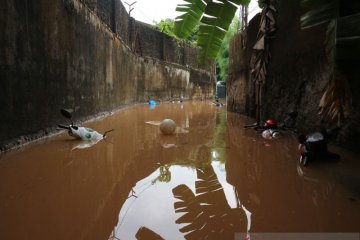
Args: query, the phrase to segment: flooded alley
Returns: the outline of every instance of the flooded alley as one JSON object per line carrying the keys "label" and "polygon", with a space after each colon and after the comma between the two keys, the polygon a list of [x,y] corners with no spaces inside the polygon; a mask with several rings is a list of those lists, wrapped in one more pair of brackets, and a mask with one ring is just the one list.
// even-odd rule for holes
{"label": "flooded alley", "polygon": [[[296,138],[291,132],[283,132],[278,139],[269,140],[263,139],[258,131],[242,128],[255,120],[226,111],[226,107],[218,107],[206,101],[191,101],[180,103],[162,103],[156,106],[139,105],[122,110],[100,120],[85,125],[100,132],[113,129],[106,139],[92,146],[88,146],[64,133],[26,147],[0,156],[0,240],[35,240],[56,239],[60,240],[161,239],[243,239],[246,234],[261,232],[360,232],[360,197],[359,156],[338,148],[329,148],[342,156],[339,161],[314,161],[307,167],[300,166]],[[166,118],[173,119],[177,125],[175,135],[163,135],[159,129],[159,122]]]}

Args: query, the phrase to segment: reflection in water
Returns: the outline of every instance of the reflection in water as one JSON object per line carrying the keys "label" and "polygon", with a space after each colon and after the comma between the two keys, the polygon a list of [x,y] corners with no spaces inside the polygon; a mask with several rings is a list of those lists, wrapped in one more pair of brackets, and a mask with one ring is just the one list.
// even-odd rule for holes
{"label": "reflection in water", "polygon": [[[308,168],[298,168],[297,143],[293,136],[283,134],[278,140],[264,140],[255,130],[244,130],[242,126],[253,121],[204,102],[188,102],[180,104],[159,104],[152,110],[146,104],[127,109],[87,126],[102,132],[108,129],[117,129],[104,140],[89,148],[71,151],[80,142],[71,140],[65,134],[0,157],[0,239],[19,239],[39,240],[52,238],[61,240],[154,239],[232,239],[237,232],[329,232],[357,232],[360,219],[359,194],[359,157],[342,150],[334,149],[341,157],[341,161],[333,163],[315,162]],[[163,136],[156,124],[168,117],[175,121],[179,130],[172,136]]]}
{"label": "reflection in water", "polygon": [[78,142],[72,149],[72,150],[79,149],[83,149],[91,147],[99,142],[101,140],[87,141],[82,141],[78,140]]}
{"label": "reflection in water", "polygon": [[[150,228],[147,232],[151,234],[156,234],[156,240],[160,236],[164,239],[232,239],[236,232],[249,232],[251,224],[251,214],[240,202],[235,192],[235,188],[226,182],[224,141],[225,127],[225,111],[216,113],[214,120],[217,124],[211,138],[204,144],[194,146],[182,166],[175,164],[162,166],[151,175],[137,183],[134,191],[140,193],[134,198],[129,198],[123,206],[119,216],[120,221],[116,228],[116,236],[125,239],[132,239],[141,231],[144,237],[145,232],[140,230],[146,226]],[[155,209],[160,218],[153,218],[152,210]],[[142,221],[151,215],[151,221]],[[147,235],[147,239],[153,239],[153,236]],[[175,210],[170,209],[172,204]],[[173,196],[169,195],[172,190]],[[166,230],[162,229],[166,225]]]}
{"label": "reflection in water", "polygon": [[[129,194],[129,198],[122,207],[119,217],[119,222],[115,229],[115,236],[121,239],[133,239],[140,229],[145,226],[153,232],[165,239],[205,239],[211,233],[211,239],[219,239],[220,236],[226,239],[231,239],[235,232],[242,232],[246,231],[246,216],[243,210],[236,205],[230,206],[228,202],[234,202],[235,194],[233,193],[231,199],[224,193],[234,191],[233,187],[228,184],[224,189],[213,168],[217,168],[217,172],[221,173],[222,164],[215,164],[200,168],[176,165],[172,165],[165,174],[161,167],[146,178],[138,182]],[[166,175],[166,181],[161,181]],[[168,177],[170,172],[171,177]]]}
{"label": "reflection in water", "polygon": [[243,212],[238,208],[231,209],[227,202],[223,188],[219,182],[215,173],[211,165],[206,168],[197,168],[196,170],[198,178],[195,183],[195,192],[191,191],[185,184],[179,185],[175,188],[173,190],[174,197],[179,200],[174,204],[175,212],[182,213],[183,215],[177,219],[176,224],[187,224],[180,229],[180,232],[185,233],[185,239],[232,239],[236,232],[244,232],[245,230],[243,222],[244,222]]}
{"label": "reflection in water", "polygon": [[137,183],[134,188],[137,198],[129,196],[128,200],[123,205],[119,215],[119,222],[116,228],[116,236],[122,239],[135,239],[134,237],[140,228],[147,227],[161,236],[166,239],[182,239],[182,237],[178,230],[176,225],[170,223],[175,223],[176,217],[173,208],[173,197],[171,191],[171,189],[184,179],[189,183],[195,178],[194,172],[190,169],[186,167],[176,166],[171,166],[169,170],[171,173],[171,180],[167,182],[156,181],[160,175],[160,170],[158,169],[150,175]]}

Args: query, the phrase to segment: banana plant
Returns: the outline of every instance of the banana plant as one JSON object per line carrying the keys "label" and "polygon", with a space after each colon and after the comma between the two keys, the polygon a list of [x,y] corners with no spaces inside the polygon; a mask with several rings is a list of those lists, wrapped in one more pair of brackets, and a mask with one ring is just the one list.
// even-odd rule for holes
{"label": "banana plant", "polygon": [[215,59],[219,51],[222,42],[236,12],[237,8],[241,5],[247,6],[251,1],[249,0],[183,0],[187,3],[177,5],[176,11],[184,13],[175,19],[175,34],[180,38],[185,38],[191,34],[197,25],[199,25],[197,44],[200,48],[199,59],[201,63],[206,63],[206,61]]}
{"label": "banana plant", "polygon": [[360,5],[358,0],[302,0],[302,4],[310,9],[310,10],[301,16],[301,25],[302,29],[310,28],[322,24],[327,24],[325,47],[330,71],[330,78],[319,104],[320,112],[330,117],[331,120],[336,120],[339,126],[344,118],[344,109],[346,105],[346,99],[349,99],[349,92],[348,82],[344,75],[341,67],[344,62],[358,61],[358,57],[360,53]]}
{"label": "banana plant", "polygon": [[259,124],[261,120],[261,107],[262,109],[264,87],[267,79],[267,68],[270,61],[271,56],[270,51],[270,45],[269,43],[272,36],[276,31],[276,19],[275,15],[276,9],[276,0],[259,0],[258,2],[262,9],[260,23],[258,31],[257,38],[255,44],[253,48],[252,56],[250,61],[251,71],[251,75],[253,80],[255,84],[255,90],[256,120]]}

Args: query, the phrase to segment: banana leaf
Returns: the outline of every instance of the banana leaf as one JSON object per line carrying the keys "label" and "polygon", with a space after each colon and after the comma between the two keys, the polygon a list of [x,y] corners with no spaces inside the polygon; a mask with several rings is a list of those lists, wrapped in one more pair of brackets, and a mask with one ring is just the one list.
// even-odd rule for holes
{"label": "banana leaf", "polygon": [[175,27],[175,34],[181,38],[185,38],[190,35],[197,25],[200,23],[198,34],[198,41],[197,43],[200,48],[200,52],[199,59],[201,63],[205,63],[206,60],[212,60],[216,58],[224,38],[239,5],[248,5],[251,0],[232,0],[210,1],[204,2],[200,0],[186,0],[187,4],[179,4],[176,10],[179,12],[184,12],[186,13],[176,18]]}
{"label": "banana leaf", "polygon": [[181,38],[185,38],[189,36],[192,33],[199,22],[205,10],[206,4],[201,0],[183,0],[189,3],[187,4],[179,4],[176,9],[176,11],[180,12],[184,12],[185,13],[175,18],[175,20],[174,31],[177,36]]}
{"label": "banana leaf", "polygon": [[227,202],[225,194],[223,189],[212,166],[208,165],[200,168],[198,166],[196,169],[198,179],[195,183],[195,193],[186,185],[182,184],[175,187],[172,191],[176,201],[174,204],[174,209],[177,214],[181,214],[176,221],[177,224],[183,224],[183,226],[178,230],[184,234],[184,238],[188,240],[207,239],[209,238],[209,233],[211,233],[211,239],[229,239],[233,237],[236,232],[240,231],[240,229],[245,228],[244,215],[238,208],[234,209],[231,209]]}
{"label": "banana leaf", "polygon": [[248,5],[250,1],[246,0],[234,0],[230,1],[224,0],[225,1],[213,2],[209,2],[206,7],[204,14],[201,20],[201,23],[198,34],[198,45],[200,48],[200,52],[199,59],[202,64],[207,60],[215,59],[219,51],[222,42],[228,30],[236,11],[240,4],[244,5]]}

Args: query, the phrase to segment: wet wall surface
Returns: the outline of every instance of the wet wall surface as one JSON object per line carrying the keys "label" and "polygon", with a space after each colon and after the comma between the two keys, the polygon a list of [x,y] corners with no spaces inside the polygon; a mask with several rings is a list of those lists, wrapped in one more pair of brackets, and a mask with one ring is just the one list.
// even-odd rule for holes
{"label": "wet wall surface", "polygon": [[[329,84],[330,75],[325,44],[327,24],[321,25],[301,30],[300,19],[307,10],[302,5],[300,0],[292,1],[277,1],[276,8],[276,31],[273,38],[269,39],[271,56],[266,72],[267,76],[262,98],[261,114],[263,118],[270,117],[278,119],[284,119],[290,111],[296,110],[299,114],[296,123],[298,128],[308,132],[325,127],[332,128],[337,126],[337,119],[331,122],[331,117],[326,114],[319,115],[319,104],[326,88]],[[260,19],[260,13],[250,20],[246,33],[239,33],[230,41],[229,58],[229,78],[227,82],[229,110],[255,117],[256,108],[255,104],[256,100],[255,86],[251,77],[250,61],[259,29]],[[351,150],[359,152],[360,147],[358,137],[360,133],[360,96],[357,92],[360,88],[359,80],[360,72],[357,68],[352,68],[354,64],[360,66],[357,60],[350,59],[351,53],[346,55],[339,65],[347,86],[347,92],[342,95],[342,107],[345,115],[341,123],[341,128],[336,138],[337,144]],[[339,47],[342,51],[354,52],[357,48],[348,44],[345,48]],[[352,5],[353,10],[358,8]]]}
{"label": "wet wall surface", "polygon": [[[0,239],[68,239],[92,239],[96,240],[119,239],[239,239],[239,233],[250,233],[249,237],[258,232],[359,232],[360,212],[359,202],[360,198],[359,156],[343,150],[329,148],[342,156],[339,161],[313,161],[305,168],[298,164],[297,142],[292,134],[284,132],[278,139],[268,140],[261,138],[260,133],[252,129],[243,129],[243,125],[253,121],[206,102],[169,103],[155,106],[141,105],[121,111],[104,119],[85,125],[101,132],[114,128],[107,138],[92,146],[73,139],[65,133],[17,151],[0,156]],[[176,134],[169,136],[161,134],[158,124],[165,118],[172,118],[177,124]]]}
{"label": "wet wall surface", "polygon": [[[53,131],[53,127],[60,119],[57,109],[64,108],[72,108],[78,111],[77,119],[87,119],[97,114],[141,102],[146,102],[149,97],[164,100],[184,98],[185,99],[209,98],[213,96],[215,77],[213,69],[208,72],[197,66],[188,67],[196,60],[196,50],[188,46],[181,47],[163,34],[147,26],[140,25],[136,28],[131,29],[127,16],[120,16],[125,10],[119,12],[121,3],[117,0],[57,0],[49,1],[45,0],[27,1],[21,4],[14,0],[6,0],[0,10],[0,77],[1,81],[0,100],[0,151],[10,149],[29,140],[43,136]],[[127,36],[125,32],[130,33],[140,41],[143,54],[137,55],[129,47],[139,44],[136,40],[126,41]],[[111,30],[103,21],[109,24],[111,11],[115,13],[117,29],[121,32]],[[174,60],[176,51],[185,54],[179,62]],[[155,52],[160,49],[164,52],[161,57]],[[94,13],[87,6],[99,10]],[[153,52],[145,50],[148,47],[152,48]]]}

